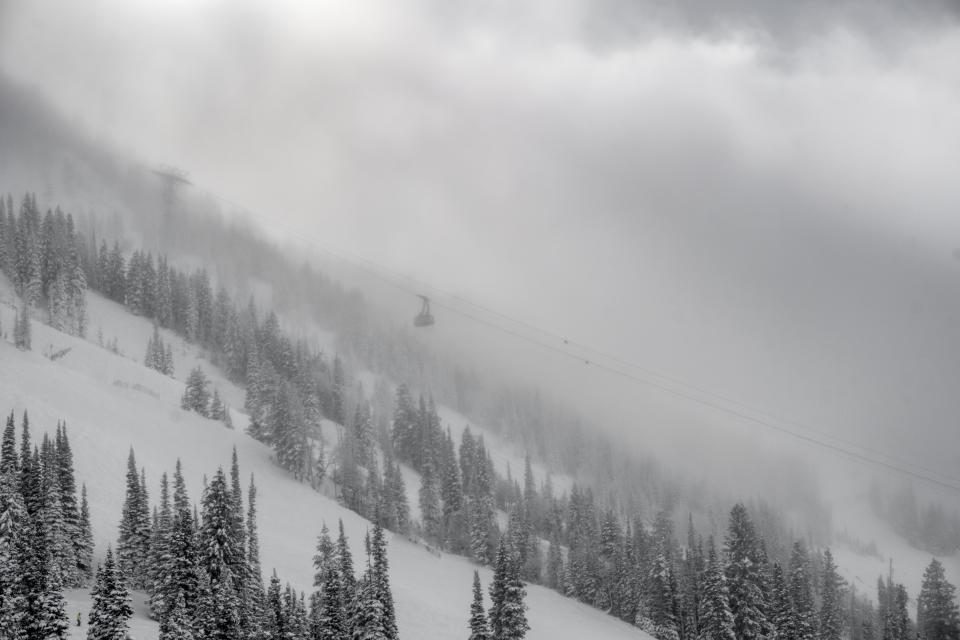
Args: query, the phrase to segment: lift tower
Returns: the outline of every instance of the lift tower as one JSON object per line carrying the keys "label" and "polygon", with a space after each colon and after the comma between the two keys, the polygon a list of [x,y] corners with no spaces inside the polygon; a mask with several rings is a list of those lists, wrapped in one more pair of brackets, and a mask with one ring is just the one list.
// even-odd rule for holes
{"label": "lift tower", "polygon": [[176,213],[177,193],[181,187],[192,185],[186,176],[190,175],[185,171],[169,165],[161,165],[152,171],[160,178],[162,187],[162,211],[158,221],[158,226],[156,235],[157,243],[156,250],[158,254],[168,245],[173,228],[174,217]]}

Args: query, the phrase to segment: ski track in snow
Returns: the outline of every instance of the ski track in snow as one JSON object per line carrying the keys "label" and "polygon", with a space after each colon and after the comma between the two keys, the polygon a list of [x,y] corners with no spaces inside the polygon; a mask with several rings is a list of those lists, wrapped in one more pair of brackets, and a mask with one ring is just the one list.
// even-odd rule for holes
{"label": "ski track in snow", "polygon": [[[152,326],[148,319],[131,316],[124,308],[93,293],[88,296],[90,321],[87,341],[66,335],[33,321],[33,352],[20,352],[5,340],[0,340],[0,411],[29,411],[32,437],[37,441],[61,419],[66,420],[75,457],[77,481],[87,485],[98,560],[116,540],[125,486],[124,477],[129,447],[134,446],[138,464],[145,467],[152,500],[157,501],[161,472],[172,473],[177,458],[181,459],[191,499],[198,500],[204,476],[229,465],[232,446],[237,448],[245,489],[251,473],[256,474],[262,564],[267,578],[274,568],[299,591],[312,589],[312,560],[316,538],[324,521],[333,532],[342,517],[359,572],[363,566],[363,539],[371,524],[328,497],[296,481],[272,462],[269,448],[242,433],[247,419],[235,409],[243,407],[243,391],[230,383],[180,339],[166,331],[163,339],[173,342],[176,375],[181,381],[198,362],[233,409],[237,431],[179,409],[182,383],[147,368],[141,363]],[[401,637],[413,640],[443,640],[467,635],[473,563],[455,555],[436,554],[401,536],[388,534],[391,575]],[[597,638],[611,639],[648,638],[644,633],[602,612],[541,587],[529,585],[527,601],[531,640]],[[133,594],[137,615],[131,622],[131,638],[149,640],[157,638],[157,625],[146,618],[142,594]],[[0,282],[0,322],[6,334],[12,331],[14,314],[9,283]],[[89,612],[90,600],[86,590],[67,593],[71,623],[75,624],[77,611]],[[106,343],[116,337],[123,357],[95,344],[99,328]],[[54,362],[41,354],[70,347],[70,352]],[[490,569],[479,568],[485,588],[492,578]],[[85,627],[71,626],[72,637],[85,637]],[[412,478],[407,478],[410,492],[416,488]]]}

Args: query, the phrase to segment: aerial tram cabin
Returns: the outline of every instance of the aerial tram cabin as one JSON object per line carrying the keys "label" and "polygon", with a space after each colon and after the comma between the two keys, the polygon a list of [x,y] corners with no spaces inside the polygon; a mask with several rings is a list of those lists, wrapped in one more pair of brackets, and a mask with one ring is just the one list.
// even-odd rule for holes
{"label": "aerial tram cabin", "polygon": [[423,295],[419,295],[422,301],[422,306],[420,312],[415,317],[413,322],[415,327],[426,327],[434,324],[434,319],[430,310],[430,305],[429,298]]}

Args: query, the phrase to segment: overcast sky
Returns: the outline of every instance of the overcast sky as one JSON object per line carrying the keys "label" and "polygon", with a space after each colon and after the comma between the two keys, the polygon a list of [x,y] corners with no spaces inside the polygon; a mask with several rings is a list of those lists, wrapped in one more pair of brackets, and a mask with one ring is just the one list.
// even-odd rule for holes
{"label": "overcast sky", "polygon": [[938,466],[956,465],[960,414],[960,28],[957,1],[762,1],[551,0],[464,2],[453,0],[263,1],[0,0],[0,70],[38,87],[61,111],[107,142],[148,162],[168,162],[187,170],[198,184],[326,242],[601,349],[784,416],[857,435],[881,430],[888,445],[915,457],[935,448]]}

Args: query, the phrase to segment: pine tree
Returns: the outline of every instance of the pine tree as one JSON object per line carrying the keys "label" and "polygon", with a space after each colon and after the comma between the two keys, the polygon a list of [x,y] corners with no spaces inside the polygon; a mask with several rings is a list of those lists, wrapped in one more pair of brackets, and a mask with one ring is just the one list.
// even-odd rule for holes
{"label": "pine tree", "polygon": [[368,577],[360,582],[354,616],[351,621],[352,635],[352,640],[389,640],[396,637],[391,634],[386,625],[384,606],[379,598],[376,586]]}
{"label": "pine tree", "polygon": [[265,594],[259,552],[259,539],[256,519],[257,515],[256,500],[257,491],[252,474],[248,494],[248,503],[246,527],[247,551],[247,568],[248,574],[247,583],[247,605],[249,609],[249,635],[256,640],[262,631],[262,624],[265,601]]}
{"label": "pine tree", "polygon": [[[45,631],[51,621],[51,612],[48,607],[50,593],[59,586],[56,581],[56,574],[52,565],[52,557],[48,548],[47,533],[44,526],[45,522],[40,508],[31,515],[28,507],[19,534],[13,537],[14,553],[19,565],[14,576],[14,591],[17,597],[16,610],[16,625],[27,638],[38,638],[45,637]],[[39,467],[39,456],[35,448],[31,464]]]}
{"label": "pine tree", "polygon": [[520,569],[515,555],[508,547],[505,541],[502,537],[498,548],[493,581],[490,587],[491,606],[489,616],[492,640],[521,640],[530,628],[526,618],[524,599],[526,592],[520,577]]}
{"label": "pine tree", "polygon": [[734,630],[738,640],[754,640],[761,637],[767,624],[765,599],[763,589],[763,566],[760,549],[760,544],[751,521],[743,504],[737,504],[732,508],[726,544],[728,562],[726,570],[727,582],[730,594],[730,606],[734,619]]}
{"label": "pine tree", "polygon": [[215,420],[222,421],[225,419],[225,407],[220,397],[218,389],[215,386],[209,407],[208,417]]}
{"label": "pine tree", "polygon": [[410,524],[410,513],[405,484],[399,464],[388,460],[385,469],[386,476],[384,487],[384,491],[392,508],[392,513],[395,519],[395,530],[400,533],[404,533],[408,531]]}
{"label": "pine tree", "polygon": [[193,411],[204,417],[209,417],[210,394],[208,389],[209,381],[201,368],[198,366],[192,369],[186,382],[185,390],[181,400],[181,408],[187,411]]}
{"label": "pine tree", "polygon": [[483,597],[479,575],[477,571],[474,571],[473,582],[473,599],[470,610],[470,616],[468,624],[470,631],[469,640],[491,640],[491,634],[483,604]]}
{"label": "pine tree", "polygon": [[149,585],[147,572],[149,555],[151,525],[149,515],[149,503],[140,476],[137,471],[135,455],[131,448],[128,458],[126,479],[127,483],[125,500],[123,506],[117,550],[117,564],[131,587],[138,590],[144,589]]}
{"label": "pine tree", "polygon": [[164,363],[162,372],[168,376],[173,377],[175,372],[173,353],[171,344],[167,344],[164,351]]}
{"label": "pine tree", "polygon": [[336,570],[335,561],[335,547],[330,537],[328,528],[324,522],[317,540],[316,552],[313,558],[314,574],[314,586],[320,589],[322,589],[330,573]]}
{"label": "pine tree", "polygon": [[163,571],[166,580],[162,586],[165,602],[175,602],[180,595],[184,598],[187,611],[192,614],[195,634],[201,627],[197,618],[203,605],[204,591],[204,583],[209,583],[200,567],[200,563],[194,516],[186,492],[180,461],[178,459],[174,475],[173,519],[169,549],[169,564]]}
{"label": "pine tree", "polygon": [[705,578],[703,601],[703,608],[700,618],[700,640],[735,640],[736,636],[734,632],[734,619],[729,604],[729,595],[726,582],[726,577],[717,555],[712,539],[709,544],[709,555]]}
{"label": "pine tree", "polygon": [[24,558],[21,554],[23,542],[27,532],[23,531],[26,523],[26,511],[14,479],[11,475],[0,473],[0,638],[16,638],[20,628],[20,618],[24,595],[20,590],[19,580],[24,572],[23,564]]}
{"label": "pine tree", "polygon": [[16,450],[15,435],[15,422],[13,410],[7,418],[0,447],[0,475],[7,474],[15,474],[18,470],[19,464]]}
{"label": "pine tree", "polygon": [[913,637],[912,623],[909,617],[908,608],[909,598],[904,584],[897,584],[893,590],[893,596],[892,600],[893,604],[891,617],[892,623],[891,628],[893,637],[897,640],[906,640]]}
{"label": "pine tree", "polygon": [[797,621],[797,614],[790,596],[790,592],[780,564],[774,564],[772,571],[770,602],[771,606],[770,619],[775,631],[777,640],[796,640],[798,636]]}
{"label": "pine tree", "polygon": [[94,541],[90,517],[86,486],[83,484],[81,488],[81,502],[77,554],[77,562],[78,568],[85,582],[90,580],[93,576],[93,557]]}
{"label": "pine tree", "polygon": [[412,397],[408,388],[405,384],[400,384],[396,390],[395,403],[392,430],[392,441],[394,450],[400,459],[408,462],[413,460],[415,455],[416,439],[417,413],[414,407]]}
{"label": "pine tree", "polygon": [[88,286],[82,263],[74,247],[71,257],[72,266],[68,267],[69,271],[68,293],[70,298],[68,315],[70,316],[70,333],[82,337],[86,336],[87,326],[87,313],[86,294]]}
{"label": "pine tree", "polygon": [[467,538],[467,528],[464,510],[464,495],[461,481],[460,468],[457,459],[452,437],[448,429],[444,440],[441,461],[441,495],[443,506],[443,538],[448,548],[459,553],[465,551],[469,546]]}
{"label": "pine tree", "polygon": [[551,539],[549,544],[547,556],[546,573],[544,584],[549,588],[560,591],[562,586],[564,573],[562,552],[556,536],[554,535]]}
{"label": "pine tree", "polygon": [[341,426],[346,424],[345,387],[345,374],[342,362],[339,356],[335,356],[333,370],[332,393],[332,402],[330,419]]}
{"label": "pine tree", "polygon": [[85,579],[84,573],[88,562],[82,557],[85,552],[82,535],[80,514],[77,503],[76,486],[73,464],[73,456],[65,423],[58,425],[55,444],[56,472],[61,504],[61,512],[63,519],[63,529],[71,547],[70,552],[72,563],[68,575],[63,576],[66,587],[80,587]]}
{"label": "pine tree", "polygon": [[823,561],[821,595],[821,606],[819,614],[819,640],[840,640],[843,628],[843,615],[841,597],[842,580],[839,575],[830,550],[826,549],[823,555]]}
{"label": "pine tree", "polygon": [[213,610],[204,625],[207,636],[213,640],[231,640],[239,636],[241,623],[240,612],[241,602],[239,593],[246,564],[241,541],[236,539],[234,500],[229,490],[224,472],[221,467],[215,474],[203,498],[203,517],[199,535],[200,563],[209,578]]}
{"label": "pine tree", "polygon": [[45,551],[48,556],[50,575],[55,577],[59,585],[76,583],[76,560],[71,536],[76,533],[69,530],[64,517],[59,482],[56,472],[55,455],[49,439],[45,436],[44,443],[45,455],[42,483],[43,499],[39,517],[43,522],[46,547]]}
{"label": "pine tree", "polygon": [[23,303],[15,319],[14,332],[14,343],[17,348],[23,351],[27,351],[31,350],[32,346],[31,322],[27,303]]}
{"label": "pine tree", "polygon": [[144,362],[145,366],[165,374],[169,375],[171,367],[168,366],[167,357],[167,348],[159,331],[158,325],[154,324],[152,336],[148,340]]}
{"label": "pine tree", "polygon": [[62,591],[63,585],[60,577],[56,572],[52,572],[48,579],[47,590],[43,605],[45,622],[44,633],[46,638],[61,639],[67,638],[67,632],[69,628],[69,622],[66,611],[66,601]]}
{"label": "pine tree", "polygon": [[386,543],[384,532],[381,526],[375,524],[371,544],[371,554],[373,562],[370,573],[370,581],[377,601],[381,605],[383,612],[383,623],[386,634],[387,640],[397,640],[399,636],[396,621],[394,602],[390,585]]}
{"label": "pine tree", "polygon": [[30,489],[29,484],[31,471],[32,455],[32,447],[30,434],[29,419],[28,413],[25,410],[21,422],[21,433],[19,459],[20,481],[20,491],[24,498],[25,503],[31,513],[35,512],[31,505],[27,504],[31,496],[29,494]]}
{"label": "pine tree", "polygon": [[804,545],[800,540],[793,544],[790,561],[788,586],[795,615],[795,630],[797,640],[814,640],[815,633],[814,609],[808,556]]}
{"label": "pine tree", "polygon": [[700,625],[699,619],[703,589],[702,580],[705,568],[704,563],[702,544],[697,541],[693,523],[692,513],[688,517],[688,526],[686,552],[682,567],[681,582],[680,609],[682,613],[681,624],[681,637],[697,638]]}
{"label": "pine tree", "polygon": [[646,602],[645,612],[646,616],[654,626],[654,635],[660,640],[673,640],[678,638],[677,619],[677,588],[672,556],[673,536],[672,522],[667,512],[660,512],[655,525],[655,545],[647,579]]}
{"label": "pine tree", "polygon": [[114,561],[112,549],[108,548],[104,565],[97,570],[96,583],[92,592],[93,605],[88,617],[87,640],[126,640],[128,622],[133,613],[128,592],[124,583],[122,572]]}
{"label": "pine tree", "polygon": [[167,616],[166,623],[159,636],[159,640],[195,640],[191,624],[187,614],[185,602],[182,593],[178,595],[173,607]]}
{"label": "pine tree", "polygon": [[937,559],[932,559],[925,571],[918,601],[917,625],[920,636],[925,640],[957,640],[960,636],[960,616],[955,597],[955,587],[947,581],[943,566]]}
{"label": "pine tree", "polygon": [[263,628],[267,637],[272,639],[288,637],[287,620],[284,609],[280,579],[274,569],[266,595],[266,604]]}
{"label": "pine tree", "polygon": [[356,590],[356,578],[354,574],[353,560],[348,541],[345,533],[342,518],[339,522],[339,530],[336,549],[338,566],[343,584],[344,595],[344,599],[343,603],[345,608],[349,606],[350,595]]}
{"label": "pine tree", "polygon": [[172,535],[173,515],[170,499],[168,476],[165,472],[161,478],[160,506],[159,511],[155,511],[155,523],[151,537],[150,554],[150,569],[148,573],[151,587],[150,609],[153,617],[161,621],[161,628],[166,628],[167,618],[176,602],[166,600],[170,593],[163,588],[169,581],[170,577],[168,573],[171,566],[170,544]]}
{"label": "pine tree", "polygon": [[284,382],[281,386],[280,393],[270,423],[270,440],[273,444],[278,463],[284,468],[292,472],[298,480],[304,479],[312,466],[307,438],[307,428],[303,403],[295,387],[290,382]]}
{"label": "pine tree", "polygon": [[358,464],[367,468],[374,460],[374,434],[370,406],[364,398],[362,387],[359,393],[360,399],[355,410],[353,422],[354,439],[357,447],[356,457]]}
{"label": "pine tree", "polygon": [[427,461],[424,465],[421,486],[419,492],[419,503],[424,534],[429,541],[439,541],[442,519],[439,485],[431,462]]}
{"label": "pine tree", "polygon": [[345,636],[347,627],[346,614],[343,604],[345,597],[344,588],[340,569],[332,562],[323,571],[322,580],[319,585],[318,597],[315,599],[316,605],[313,616],[312,637],[316,640],[339,640]]}

